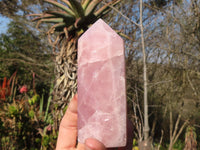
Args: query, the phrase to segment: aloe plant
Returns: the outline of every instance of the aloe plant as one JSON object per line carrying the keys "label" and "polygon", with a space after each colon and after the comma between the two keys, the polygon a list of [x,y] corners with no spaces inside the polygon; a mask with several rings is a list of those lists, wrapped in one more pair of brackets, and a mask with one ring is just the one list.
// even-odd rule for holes
{"label": "aloe plant", "polygon": [[[51,23],[52,25],[48,30],[49,41],[53,46],[56,57],[55,67],[56,73],[56,79],[54,87],[54,101],[60,110],[61,115],[63,115],[63,111],[66,106],[67,102],[72,98],[77,91],[77,41],[81,34],[85,32],[91,24],[93,24],[95,21],[104,16],[111,10],[110,6],[114,6],[122,0],[111,0],[107,3],[101,4],[102,0],[82,0],[80,3],[76,0],[62,0],[58,1],[54,0],[43,0],[46,2],[54,6],[56,10],[48,10],[40,14],[30,14],[34,17],[32,20],[37,22],[37,27],[44,23]],[[53,42],[51,35],[57,35],[57,37]],[[59,49],[59,52],[57,49],[55,52],[55,48]]]}
{"label": "aloe plant", "polygon": [[12,93],[14,89],[13,90],[14,82],[16,75],[17,71],[15,72],[14,72],[12,76],[11,75],[10,79],[7,79],[5,76],[2,83],[2,86],[0,83],[0,100],[6,100],[6,97],[12,96],[13,93]]}
{"label": "aloe plant", "polygon": [[62,3],[58,2],[55,0],[43,0],[46,2],[58,8],[59,9],[45,11],[44,13],[38,14],[32,14],[29,16],[34,16],[35,18],[31,20],[33,21],[37,21],[37,27],[42,23],[54,23],[49,30],[48,33],[60,32],[62,34],[68,33],[65,36],[69,39],[71,35],[73,39],[75,33],[78,33],[83,30],[84,32],[88,27],[88,26],[95,22],[97,19],[102,17],[107,14],[110,10],[110,6],[113,6],[119,3],[122,0],[113,0],[102,6],[98,9],[96,10],[97,6],[99,5],[102,0],[82,0],[82,2],[81,3],[76,0],[61,0]]}

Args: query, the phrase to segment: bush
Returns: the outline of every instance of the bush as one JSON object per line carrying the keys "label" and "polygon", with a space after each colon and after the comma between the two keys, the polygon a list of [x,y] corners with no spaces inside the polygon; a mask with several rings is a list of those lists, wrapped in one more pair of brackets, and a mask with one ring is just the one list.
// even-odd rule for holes
{"label": "bush", "polygon": [[[24,88],[25,86],[20,87],[14,79],[10,80],[10,83],[16,83],[14,84],[8,84],[6,88],[10,90],[11,95],[4,95],[0,102],[0,149],[4,150],[31,149],[35,150],[40,149],[55,149],[55,147],[58,131],[55,130],[54,126],[54,122],[51,115],[51,110],[49,110],[49,105],[51,100],[51,96],[50,89],[47,91],[40,89],[45,95],[48,93],[47,99],[44,98],[44,94],[38,95],[34,89],[29,90]],[[29,85],[25,88],[30,87]]]}

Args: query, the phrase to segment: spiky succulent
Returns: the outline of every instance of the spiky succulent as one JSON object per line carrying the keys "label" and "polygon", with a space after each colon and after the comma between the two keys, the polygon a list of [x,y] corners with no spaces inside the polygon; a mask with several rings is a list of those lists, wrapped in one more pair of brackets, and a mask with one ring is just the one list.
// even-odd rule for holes
{"label": "spiky succulent", "polygon": [[90,24],[94,23],[97,19],[102,17],[107,14],[110,10],[110,6],[113,6],[119,3],[122,0],[112,0],[109,2],[105,4],[98,9],[96,11],[96,9],[103,0],[82,0],[82,2],[78,2],[77,0],[60,0],[60,2],[59,2],[55,0],[44,0],[44,1],[57,7],[59,9],[54,11],[49,10],[44,12],[40,14],[33,14],[29,15],[32,16],[36,17],[32,20],[37,22],[37,27],[42,23],[54,23],[48,31],[49,35],[55,32],[61,32],[60,36],[64,36],[68,38],[73,38],[74,33],[78,33],[86,30]]}

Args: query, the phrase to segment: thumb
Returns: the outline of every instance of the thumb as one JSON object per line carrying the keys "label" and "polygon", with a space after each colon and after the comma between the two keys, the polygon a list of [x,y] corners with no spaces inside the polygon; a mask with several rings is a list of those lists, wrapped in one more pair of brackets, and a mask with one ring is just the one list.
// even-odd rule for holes
{"label": "thumb", "polygon": [[97,140],[96,139],[88,138],[88,140],[87,138],[85,142],[86,148],[86,150],[106,150],[106,146],[105,148],[104,144]]}

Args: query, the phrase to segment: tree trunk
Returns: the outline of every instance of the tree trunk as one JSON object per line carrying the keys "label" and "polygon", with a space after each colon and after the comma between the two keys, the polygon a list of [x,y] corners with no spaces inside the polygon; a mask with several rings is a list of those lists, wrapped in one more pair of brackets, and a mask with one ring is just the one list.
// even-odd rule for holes
{"label": "tree trunk", "polygon": [[147,73],[146,58],[145,46],[144,39],[143,23],[142,17],[143,19],[143,0],[140,0],[140,21],[141,37],[142,50],[143,54],[143,71],[144,87],[144,126],[143,130],[144,136],[144,140],[148,140],[149,136],[149,130],[148,115],[148,99],[147,95],[148,91],[147,90]]}
{"label": "tree trunk", "polygon": [[[54,91],[53,95],[54,95],[53,107],[57,106],[56,107],[56,112],[55,116],[57,121],[59,122],[64,114],[63,110],[64,111],[68,103],[75,94],[76,94],[77,90],[77,38],[74,38],[69,41],[63,41],[60,51],[56,57],[55,64],[55,73],[56,75],[54,87]],[[60,115],[57,114],[60,113]],[[56,117],[60,116],[59,117],[59,118]]]}

